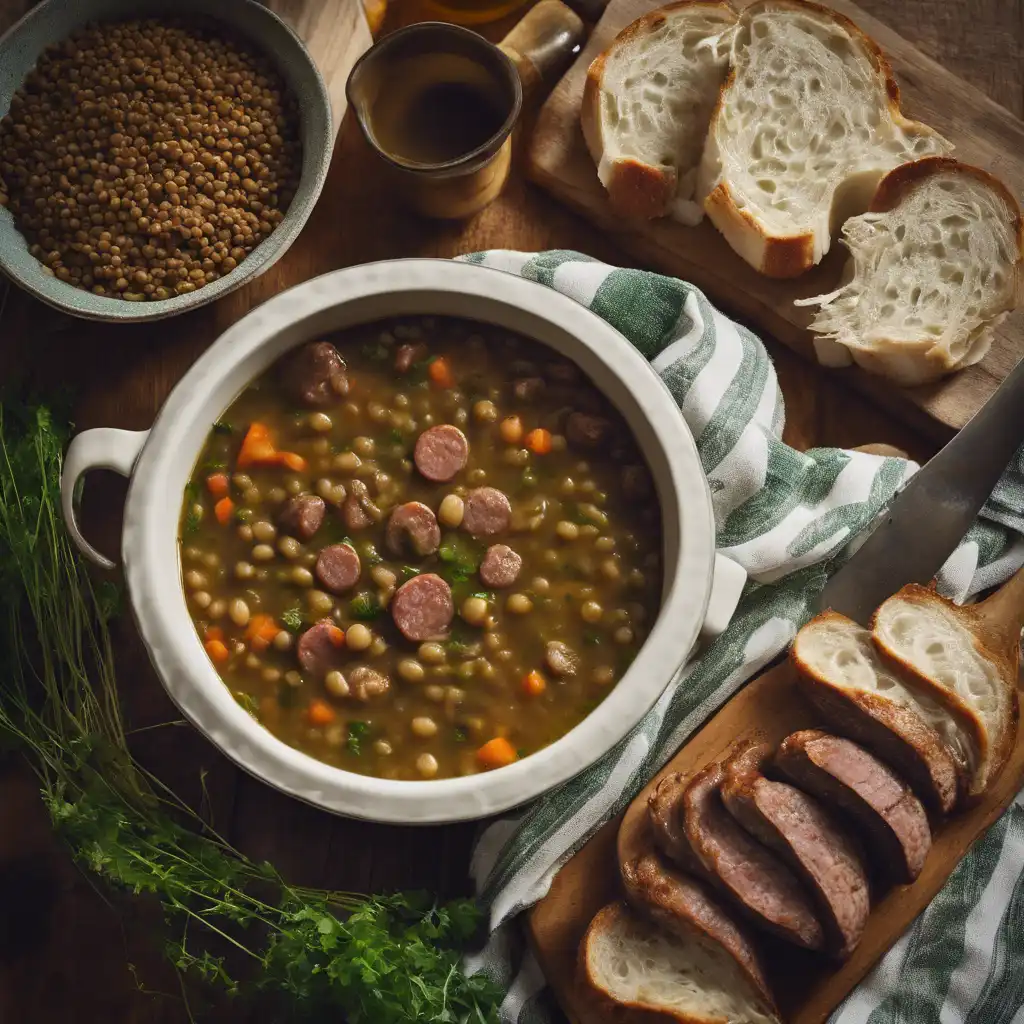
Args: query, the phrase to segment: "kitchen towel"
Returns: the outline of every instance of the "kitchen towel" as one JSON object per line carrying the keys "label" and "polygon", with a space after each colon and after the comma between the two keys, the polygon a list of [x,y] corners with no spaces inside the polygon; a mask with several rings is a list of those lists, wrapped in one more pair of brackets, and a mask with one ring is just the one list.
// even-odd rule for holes
{"label": "kitchen towel", "polygon": [[[655,706],[613,750],[576,777],[515,815],[490,825],[478,839],[472,869],[477,889],[490,914],[491,941],[467,966],[487,973],[507,989],[501,1020],[510,1024],[541,1024],[558,1018],[537,963],[525,948],[516,915],[544,896],[557,869],[608,819],[622,810],[686,739],[745,682],[782,652],[809,615],[829,573],[842,563],[916,466],[904,460],[835,449],[794,450],[782,442],[784,405],[771,362],[759,338],[715,309],[700,291],[686,282],[643,271],[615,268],[569,250],[533,254],[493,250],[461,259],[539,282],[577,300],[614,326],[648,359],[670,391],[695,438],[712,493],[719,551],[743,565],[751,577],[731,626],[696,659],[681,667]],[[1024,973],[1013,965],[1024,952],[1024,802],[1019,799],[973,848],[929,907],[833,1016],[830,1024],[1024,1023]],[[1019,452],[974,526],[939,574],[940,591],[960,602],[1008,578],[1024,561],[1024,457]]]}

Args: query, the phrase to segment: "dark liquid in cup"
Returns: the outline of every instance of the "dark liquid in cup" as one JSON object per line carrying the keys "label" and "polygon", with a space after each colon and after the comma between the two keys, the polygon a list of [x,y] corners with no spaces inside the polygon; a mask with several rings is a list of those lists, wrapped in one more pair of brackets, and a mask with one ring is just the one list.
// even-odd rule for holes
{"label": "dark liquid in cup", "polygon": [[[393,157],[406,162],[421,164],[440,164],[455,160],[481,147],[501,129],[509,112],[493,82],[478,69],[472,67],[472,82],[462,77],[439,77],[437,64],[412,60],[395,69],[397,74],[381,90],[372,106],[371,119],[373,134],[380,148]],[[463,70],[453,63],[449,70],[458,73]]]}

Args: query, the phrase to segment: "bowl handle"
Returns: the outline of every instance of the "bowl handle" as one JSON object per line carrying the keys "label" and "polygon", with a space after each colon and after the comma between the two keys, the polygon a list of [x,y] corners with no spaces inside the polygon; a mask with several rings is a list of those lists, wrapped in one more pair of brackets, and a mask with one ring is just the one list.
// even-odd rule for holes
{"label": "bowl handle", "polygon": [[131,431],[109,428],[98,428],[85,431],[74,437],[65,456],[61,477],[61,502],[66,527],[72,540],[84,556],[105,569],[112,569],[116,564],[93,548],[79,530],[76,512],[76,493],[80,478],[87,472],[94,469],[109,469],[129,478],[150,431]]}
{"label": "bowl handle", "polygon": [[701,632],[702,639],[713,639],[723,632],[729,624],[736,609],[747,579],[747,573],[739,564],[716,552],[713,573],[711,594]]}

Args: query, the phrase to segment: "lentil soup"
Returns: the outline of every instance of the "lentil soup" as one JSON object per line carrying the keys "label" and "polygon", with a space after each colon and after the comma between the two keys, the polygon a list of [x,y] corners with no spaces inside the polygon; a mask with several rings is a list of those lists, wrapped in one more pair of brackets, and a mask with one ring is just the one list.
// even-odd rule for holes
{"label": "lentil soup", "polygon": [[183,583],[196,628],[214,665],[242,707],[281,740],[328,764],[393,780],[450,777],[501,767],[554,742],[579,722],[609,693],[637,652],[659,609],[661,578],[661,517],[649,472],[623,420],[579,369],[539,344],[504,330],[458,318],[408,317],[352,328],[291,350],[243,392],[213,428],[187,488],[180,522]]}

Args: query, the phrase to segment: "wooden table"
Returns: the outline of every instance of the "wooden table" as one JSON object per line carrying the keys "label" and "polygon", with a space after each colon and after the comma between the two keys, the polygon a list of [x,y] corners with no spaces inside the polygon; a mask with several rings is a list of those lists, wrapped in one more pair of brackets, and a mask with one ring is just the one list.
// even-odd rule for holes
{"label": "wooden table", "polygon": [[[401,256],[449,256],[486,248],[573,248],[614,263],[631,263],[611,242],[515,175],[503,198],[467,224],[443,225],[422,221],[397,207],[383,191],[373,162],[350,116],[344,123],[319,209],[287,256],[253,284],[212,306],[154,325],[112,327],[68,319],[0,281],[0,382],[23,381],[47,393],[68,382],[77,388],[76,426],[148,427],[168,392],[190,364],[223,330],[263,300],[317,274],[356,263]],[[174,975],[160,960],[159,920],[144,906],[108,905],[54,842],[30,775],[16,759],[0,762],[0,1023],[41,1024],[86,1022],[176,1024],[187,1019]],[[446,896],[468,892],[467,863],[475,828],[470,824],[410,831],[339,819],[292,801],[237,770],[186,724],[148,730],[138,753],[148,766],[198,805],[247,855],[270,859],[292,881],[359,891],[422,886]],[[867,9],[1019,115],[1024,114],[1024,4],[1021,0],[858,0]],[[766,338],[776,363],[787,405],[786,441],[800,448],[887,441],[926,459],[929,443]],[[137,729],[177,718],[146,658],[131,625],[124,621],[116,631],[120,683],[131,726]],[[125,483],[114,476],[92,475],[85,498],[86,530],[108,551],[116,551]],[[0,32],[28,6],[29,0],[0,0]],[[237,1019],[227,1007],[216,1007],[216,1020]],[[146,991],[139,990],[128,963],[135,964]],[[200,790],[200,773],[205,771],[206,797]]]}

